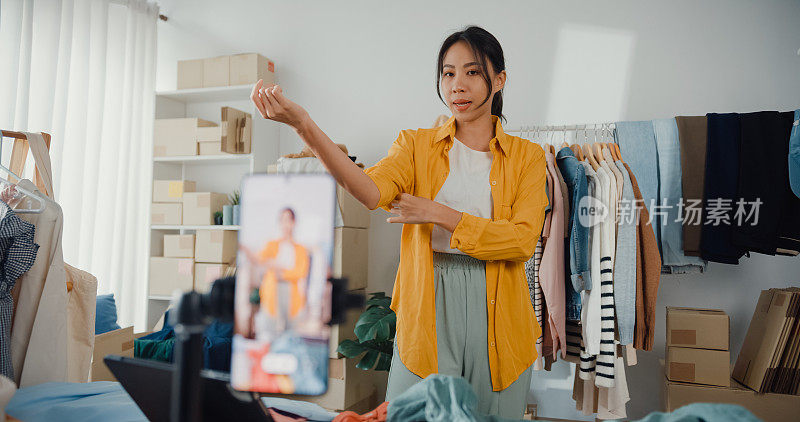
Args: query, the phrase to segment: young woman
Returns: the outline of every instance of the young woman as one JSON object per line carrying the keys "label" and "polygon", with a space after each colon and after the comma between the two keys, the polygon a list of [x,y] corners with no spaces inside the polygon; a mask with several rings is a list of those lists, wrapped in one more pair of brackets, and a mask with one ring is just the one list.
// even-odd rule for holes
{"label": "young woman", "polygon": [[397,313],[397,331],[386,399],[390,401],[429,374],[438,373],[464,377],[476,392],[479,412],[519,419],[523,413],[531,376],[531,366],[537,356],[534,344],[540,333],[532,307],[523,266],[532,255],[542,228],[547,200],[545,189],[545,157],[541,146],[502,132],[502,91],[507,77],[502,49],[495,37],[481,28],[472,26],[449,36],[440,48],[437,67],[437,92],[454,116],[437,129],[402,130],[386,157],[362,172],[314,122],[304,109],[286,98],[279,86],[263,87],[259,80],[251,96],[263,117],[291,125],[339,183],[370,210],[383,207],[394,215],[386,220],[390,223],[402,223],[401,254],[391,307]]}

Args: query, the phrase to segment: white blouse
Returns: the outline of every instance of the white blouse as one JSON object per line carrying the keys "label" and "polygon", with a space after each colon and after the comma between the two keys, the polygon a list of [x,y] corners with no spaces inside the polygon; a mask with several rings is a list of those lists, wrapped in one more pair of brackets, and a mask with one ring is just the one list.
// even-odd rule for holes
{"label": "white blouse", "polygon": [[[474,150],[465,145],[459,139],[454,139],[453,145],[449,152],[449,173],[443,185],[434,200],[460,212],[465,212],[477,217],[492,218],[492,203],[489,174],[492,162],[492,153]],[[452,233],[437,225],[433,226],[431,238],[433,250],[446,253],[464,254],[461,250],[449,248]]]}

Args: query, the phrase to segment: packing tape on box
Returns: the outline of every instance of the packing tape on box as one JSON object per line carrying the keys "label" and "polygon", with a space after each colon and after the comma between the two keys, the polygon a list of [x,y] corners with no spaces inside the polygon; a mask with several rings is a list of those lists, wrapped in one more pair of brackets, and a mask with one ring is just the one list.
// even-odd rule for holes
{"label": "packing tape on box", "polygon": [[165,156],[167,153],[167,147],[165,146],[155,146],[154,149],[154,155],[157,156]]}
{"label": "packing tape on box", "polygon": [[191,260],[187,260],[183,259],[178,262],[178,273],[182,275],[191,275],[192,273],[193,261]]}
{"label": "packing tape on box", "polygon": [[695,382],[695,363],[670,362],[670,377],[674,380],[690,382]]}
{"label": "packing tape on box", "polygon": [[210,237],[210,242],[213,243],[220,244],[223,242],[224,234],[222,230],[215,230],[211,232]]}
{"label": "packing tape on box", "polygon": [[122,343],[121,347],[121,351],[129,350],[134,348],[134,342],[135,341],[132,340]]}
{"label": "packing tape on box", "polygon": [[696,345],[696,330],[677,330],[675,329],[670,331],[671,340],[672,344],[691,345]]}
{"label": "packing tape on box", "polygon": [[197,198],[197,206],[200,207],[206,207],[210,206],[210,199],[211,195],[198,195]]}
{"label": "packing tape on box", "polygon": [[171,198],[178,198],[182,197],[183,193],[183,182],[177,181],[171,181],[169,184],[168,192],[168,196]]}
{"label": "packing tape on box", "polygon": [[191,237],[187,236],[181,236],[179,239],[179,247],[182,249],[189,249],[193,247],[194,243]]}
{"label": "packing tape on box", "polygon": [[154,213],[156,214],[152,214],[151,220],[153,220],[151,222],[156,224],[163,223],[165,222],[166,216],[164,213]]}

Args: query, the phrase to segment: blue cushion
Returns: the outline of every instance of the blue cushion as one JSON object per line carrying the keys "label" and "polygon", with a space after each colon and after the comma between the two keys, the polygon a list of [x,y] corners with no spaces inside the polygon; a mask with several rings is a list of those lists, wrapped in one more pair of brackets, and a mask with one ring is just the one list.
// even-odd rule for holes
{"label": "blue cushion", "polygon": [[112,331],[121,328],[117,323],[117,311],[113,294],[109,294],[105,295],[98,295],[96,302],[95,335]]}

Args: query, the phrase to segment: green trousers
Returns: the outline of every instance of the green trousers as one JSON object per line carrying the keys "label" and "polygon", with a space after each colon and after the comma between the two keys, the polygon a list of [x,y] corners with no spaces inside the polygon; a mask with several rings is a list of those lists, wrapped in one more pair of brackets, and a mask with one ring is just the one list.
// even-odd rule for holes
{"label": "green trousers", "polygon": [[[477,410],[481,413],[511,419],[521,419],[524,413],[527,397],[531,382],[531,367],[522,373],[517,380],[504,390],[497,392],[492,390],[487,344],[487,316],[485,262],[466,255],[434,252],[434,271],[438,360],[438,373],[447,375],[463,377],[469,382],[477,396]],[[390,401],[422,379],[408,369],[401,360],[395,343],[388,381],[386,401]]]}

